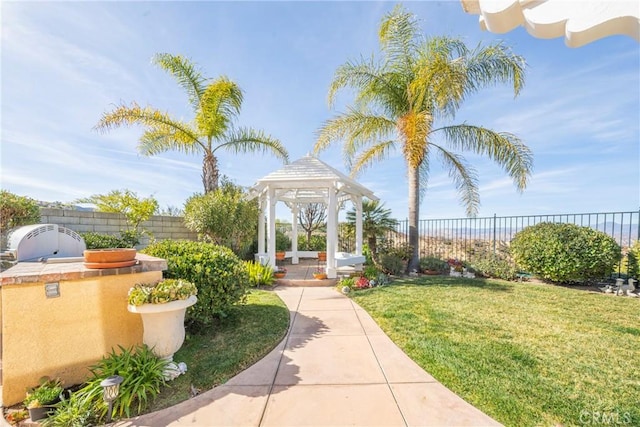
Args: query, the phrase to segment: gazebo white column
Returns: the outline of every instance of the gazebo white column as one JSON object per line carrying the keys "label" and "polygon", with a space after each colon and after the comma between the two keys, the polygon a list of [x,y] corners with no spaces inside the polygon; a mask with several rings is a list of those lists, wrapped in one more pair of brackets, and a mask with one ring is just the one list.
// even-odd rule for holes
{"label": "gazebo white column", "polygon": [[337,207],[338,209],[336,190],[333,186],[328,188],[327,226],[327,266],[326,270],[328,278],[337,278],[337,270],[335,264],[335,258],[337,247]]}
{"label": "gazebo white column", "polygon": [[265,199],[262,194],[259,198],[259,208],[258,231],[258,254],[265,254]]}
{"label": "gazebo white column", "polygon": [[355,225],[356,229],[355,233],[356,245],[355,251],[356,255],[362,255],[363,247],[363,222],[362,215],[363,217],[362,196],[356,196],[354,201],[356,217],[356,223]]}
{"label": "gazebo white column", "polygon": [[297,226],[299,206],[296,204],[291,208],[292,216],[292,238],[291,236],[292,244],[292,264],[299,264],[298,249],[298,228]]}
{"label": "gazebo white column", "polygon": [[267,253],[269,261],[269,265],[275,268],[276,266],[276,260],[275,256],[276,248],[276,230],[275,226],[276,212],[275,206],[277,201],[275,195],[275,189],[270,187],[268,188],[267,203],[267,215],[268,225],[267,240],[268,238],[267,247]]}

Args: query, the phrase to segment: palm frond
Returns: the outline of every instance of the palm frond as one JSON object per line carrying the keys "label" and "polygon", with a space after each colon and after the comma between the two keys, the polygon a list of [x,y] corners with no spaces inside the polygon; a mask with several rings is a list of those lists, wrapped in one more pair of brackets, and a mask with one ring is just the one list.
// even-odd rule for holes
{"label": "palm frond", "polygon": [[469,76],[468,81],[470,85],[469,91],[475,91],[482,87],[495,85],[499,83],[507,83],[512,82],[515,96],[517,96],[524,85],[524,78],[526,70],[526,61],[522,56],[514,55],[507,46],[501,42],[483,47],[479,46],[468,55],[467,72]]}
{"label": "palm frond", "polygon": [[369,60],[361,58],[360,62],[353,62],[349,61],[339,67],[336,71],[328,92],[328,103],[331,109],[333,105],[335,97],[340,89],[347,87],[354,89],[356,96],[356,100],[355,104],[361,107],[367,106],[371,102],[381,107],[386,111],[395,111],[398,107],[404,105],[404,91],[402,85],[396,84],[397,76],[389,72],[384,72],[380,65],[373,62],[373,59]]}
{"label": "palm frond", "polygon": [[457,191],[461,198],[462,203],[468,216],[476,216],[480,202],[477,173],[473,167],[467,163],[462,156],[451,152],[436,144],[431,144],[431,147],[436,148],[448,172],[449,177],[453,180]]}
{"label": "palm frond", "polygon": [[174,128],[163,126],[146,130],[139,139],[138,150],[141,154],[148,156],[156,155],[160,153],[173,150],[182,152],[186,154],[197,154],[201,149],[205,150],[205,145],[200,141],[184,134],[185,133],[176,132]]}
{"label": "palm frond", "polygon": [[217,79],[206,87],[201,99],[201,103],[195,118],[200,133],[210,138],[217,139],[225,133],[229,127],[231,120],[239,114],[243,99],[243,95],[239,86],[228,78],[223,76]]}
{"label": "palm frond", "polygon": [[316,132],[317,138],[314,150],[316,154],[329,146],[332,142],[339,141],[345,141],[346,152],[353,153],[359,150],[362,146],[386,138],[395,131],[396,122],[386,117],[359,111],[350,108],[348,113],[341,114],[333,118],[326,121],[320,129]]}
{"label": "palm frond", "polygon": [[288,152],[279,140],[275,139],[261,131],[257,131],[249,128],[241,128],[226,136],[225,142],[216,147],[213,152],[222,149],[236,153],[253,153],[257,152],[264,153],[270,153],[283,160],[284,163],[289,163],[289,157]]}
{"label": "palm frond", "polygon": [[378,35],[381,49],[387,60],[389,66],[394,69],[405,73],[411,70],[417,47],[421,42],[420,35],[420,30],[417,18],[412,14],[406,11],[402,5],[396,5],[393,10],[384,17],[380,25]]}
{"label": "palm frond", "polygon": [[532,172],[533,166],[533,156],[529,148],[516,136],[510,133],[493,131],[482,127],[463,124],[448,126],[433,130],[433,132],[439,131],[443,132],[449,144],[453,149],[471,151],[481,155],[485,155],[501,166],[513,180],[518,190],[523,191]]}
{"label": "palm frond", "polygon": [[[371,166],[376,162],[381,161],[389,157],[390,153],[395,149],[396,144],[393,140],[380,142],[365,150],[355,157],[355,161],[350,164],[351,175],[354,176]],[[352,159],[353,157],[348,158]]]}
{"label": "palm frond", "polygon": [[189,97],[189,101],[195,111],[198,111],[201,102],[201,98],[204,92],[204,84],[206,80],[201,74],[194,64],[188,59],[180,55],[174,55],[167,53],[158,53],[153,58],[153,62],[161,68],[170,73],[178,83],[187,93]]}
{"label": "palm frond", "polygon": [[[134,102],[129,106],[122,104],[109,112],[105,112],[94,129],[103,133],[117,127],[139,125],[146,127],[145,132],[140,139],[138,149],[142,155],[151,155],[174,148],[184,152],[191,152],[195,150],[197,145],[202,146],[197,133],[189,124],[172,119],[168,114],[150,107],[141,107]],[[165,149],[159,146],[160,141],[168,142],[172,146]]]}

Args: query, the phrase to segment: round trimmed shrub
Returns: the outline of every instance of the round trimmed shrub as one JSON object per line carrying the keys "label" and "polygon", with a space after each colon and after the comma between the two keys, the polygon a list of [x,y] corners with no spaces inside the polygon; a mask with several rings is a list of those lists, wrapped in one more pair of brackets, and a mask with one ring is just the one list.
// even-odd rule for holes
{"label": "round trimmed shrub", "polygon": [[621,257],[621,249],[614,239],[606,234],[588,227],[578,226],[573,224],[551,223],[544,222],[528,227],[517,233],[511,243],[511,253],[518,266],[544,280],[560,283],[583,282],[608,276],[613,271],[614,267]]}
{"label": "round trimmed shrub", "polygon": [[229,248],[209,243],[188,241],[164,240],[150,245],[141,252],[149,255],[166,259],[168,264],[168,270],[164,273],[165,278],[183,279],[195,284],[198,290],[198,302],[186,311],[185,325],[192,331],[211,324],[216,317],[225,317],[231,307],[235,304],[245,300],[249,279],[245,264]]}

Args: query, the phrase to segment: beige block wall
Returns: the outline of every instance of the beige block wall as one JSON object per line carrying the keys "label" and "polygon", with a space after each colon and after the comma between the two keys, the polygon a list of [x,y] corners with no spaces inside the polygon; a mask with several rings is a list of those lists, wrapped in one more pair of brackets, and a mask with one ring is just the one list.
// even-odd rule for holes
{"label": "beige block wall", "polygon": [[[120,231],[128,229],[124,216],[116,213],[110,213],[50,208],[40,208],[41,223],[51,223],[66,227],[79,233],[86,232],[94,232],[106,234],[119,235]],[[142,228],[147,230],[155,240],[175,239],[197,240],[197,234],[186,228],[182,217],[162,216],[152,216],[149,220],[142,223]],[[140,249],[148,245],[150,236],[145,235],[141,240]]]}
{"label": "beige block wall", "polygon": [[136,283],[158,281],[162,276],[161,270],[143,273],[95,277],[78,280],[60,282],[60,298],[45,298],[44,282],[2,286],[0,297],[0,314],[2,318],[2,405],[8,406],[24,400],[26,389],[36,385],[42,376],[59,377],[67,386],[81,383],[89,377],[88,367],[99,361],[101,357],[120,345],[127,347],[142,343],[142,322],[139,315],[127,312],[127,295],[129,288]]}

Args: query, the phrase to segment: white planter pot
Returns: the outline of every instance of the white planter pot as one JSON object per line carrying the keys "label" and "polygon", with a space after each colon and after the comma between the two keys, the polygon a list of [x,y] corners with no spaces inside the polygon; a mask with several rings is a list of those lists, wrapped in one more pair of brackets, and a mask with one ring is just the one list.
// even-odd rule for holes
{"label": "white planter pot", "polygon": [[[172,362],[174,353],[182,346],[185,336],[184,319],[187,308],[193,305],[197,302],[197,296],[192,296],[185,300],[172,301],[167,303],[159,304],[144,304],[140,306],[128,305],[128,310],[133,313],[139,313],[142,317],[144,331],[143,334],[143,341],[153,352],[157,356]],[[184,368],[174,364],[170,368],[171,370],[186,371],[186,365],[181,364]],[[181,372],[178,372],[174,375],[167,373],[165,376],[176,378]]]}

